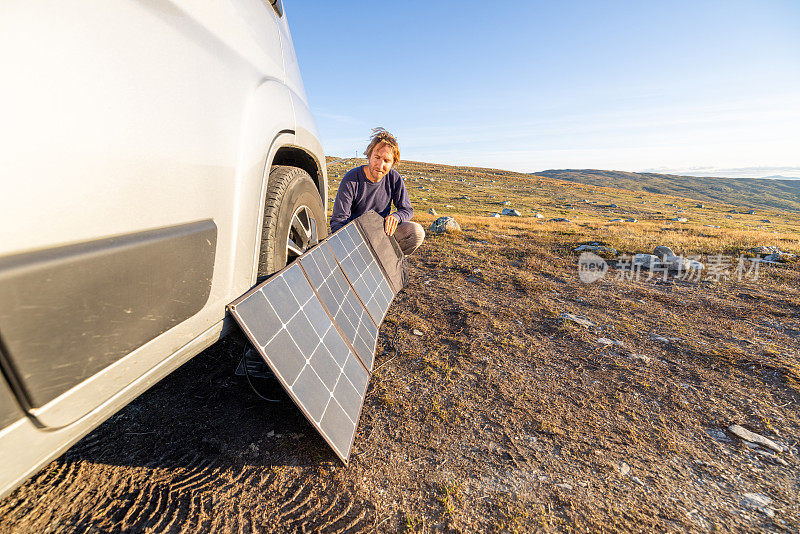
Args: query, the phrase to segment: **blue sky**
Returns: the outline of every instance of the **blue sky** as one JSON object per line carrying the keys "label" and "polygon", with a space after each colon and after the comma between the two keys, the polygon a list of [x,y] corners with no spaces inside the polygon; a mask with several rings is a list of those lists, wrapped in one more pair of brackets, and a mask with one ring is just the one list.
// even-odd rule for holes
{"label": "blue sky", "polygon": [[327,155],[352,156],[365,145],[372,126],[384,126],[398,136],[403,159],[528,171],[556,168],[592,168],[673,172],[704,168],[706,176],[723,169],[753,169],[751,175],[800,172],[800,1],[589,2],[469,1],[334,2],[319,0],[284,0],[308,96]]}

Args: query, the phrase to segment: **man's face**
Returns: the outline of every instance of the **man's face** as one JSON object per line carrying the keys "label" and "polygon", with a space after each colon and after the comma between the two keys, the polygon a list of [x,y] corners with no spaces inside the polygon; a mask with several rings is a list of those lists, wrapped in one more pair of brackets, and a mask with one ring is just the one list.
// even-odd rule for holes
{"label": "man's face", "polygon": [[387,145],[383,144],[374,148],[369,159],[369,170],[372,175],[373,181],[377,181],[390,171],[394,162],[393,149]]}

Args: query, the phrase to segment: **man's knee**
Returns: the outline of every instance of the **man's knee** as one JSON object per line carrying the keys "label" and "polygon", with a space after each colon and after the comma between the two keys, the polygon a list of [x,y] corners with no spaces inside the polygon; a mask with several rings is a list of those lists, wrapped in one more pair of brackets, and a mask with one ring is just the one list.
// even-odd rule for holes
{"label": "man's knee", "polygon": [[425,232],[423,227],[418,223],[411,221],[409,221],[399,224],[395,234],[399,245],[405,255],[410,255],[422,244],[425,238]]}

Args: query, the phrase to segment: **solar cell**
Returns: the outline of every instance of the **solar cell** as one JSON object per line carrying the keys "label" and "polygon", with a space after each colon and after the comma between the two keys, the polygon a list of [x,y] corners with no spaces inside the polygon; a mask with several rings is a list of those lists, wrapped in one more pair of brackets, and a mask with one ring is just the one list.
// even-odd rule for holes
{"label": "solar cell", "polygon": [[289,394],[342,460],[346,462],[349,456],[369,377],[367,372],[342,337],[303,273],[299,263],[295,263],[231,305],[231,312]]}

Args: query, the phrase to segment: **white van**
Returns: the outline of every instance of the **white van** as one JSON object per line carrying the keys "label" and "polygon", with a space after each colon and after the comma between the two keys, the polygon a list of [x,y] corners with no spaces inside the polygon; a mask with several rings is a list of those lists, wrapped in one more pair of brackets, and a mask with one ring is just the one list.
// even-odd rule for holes
{"label": "white van", "polygon": [[256,284],[258,278],[278,270],[327,235],[326,206],[327,178],[324,156],[306,98],[281,0],[229,0],[223,3],[182,0],[8,0],[0,6],[0,201],[0,497],[5,495],[149,387],[221,337],[231,325],[224,307]]}

